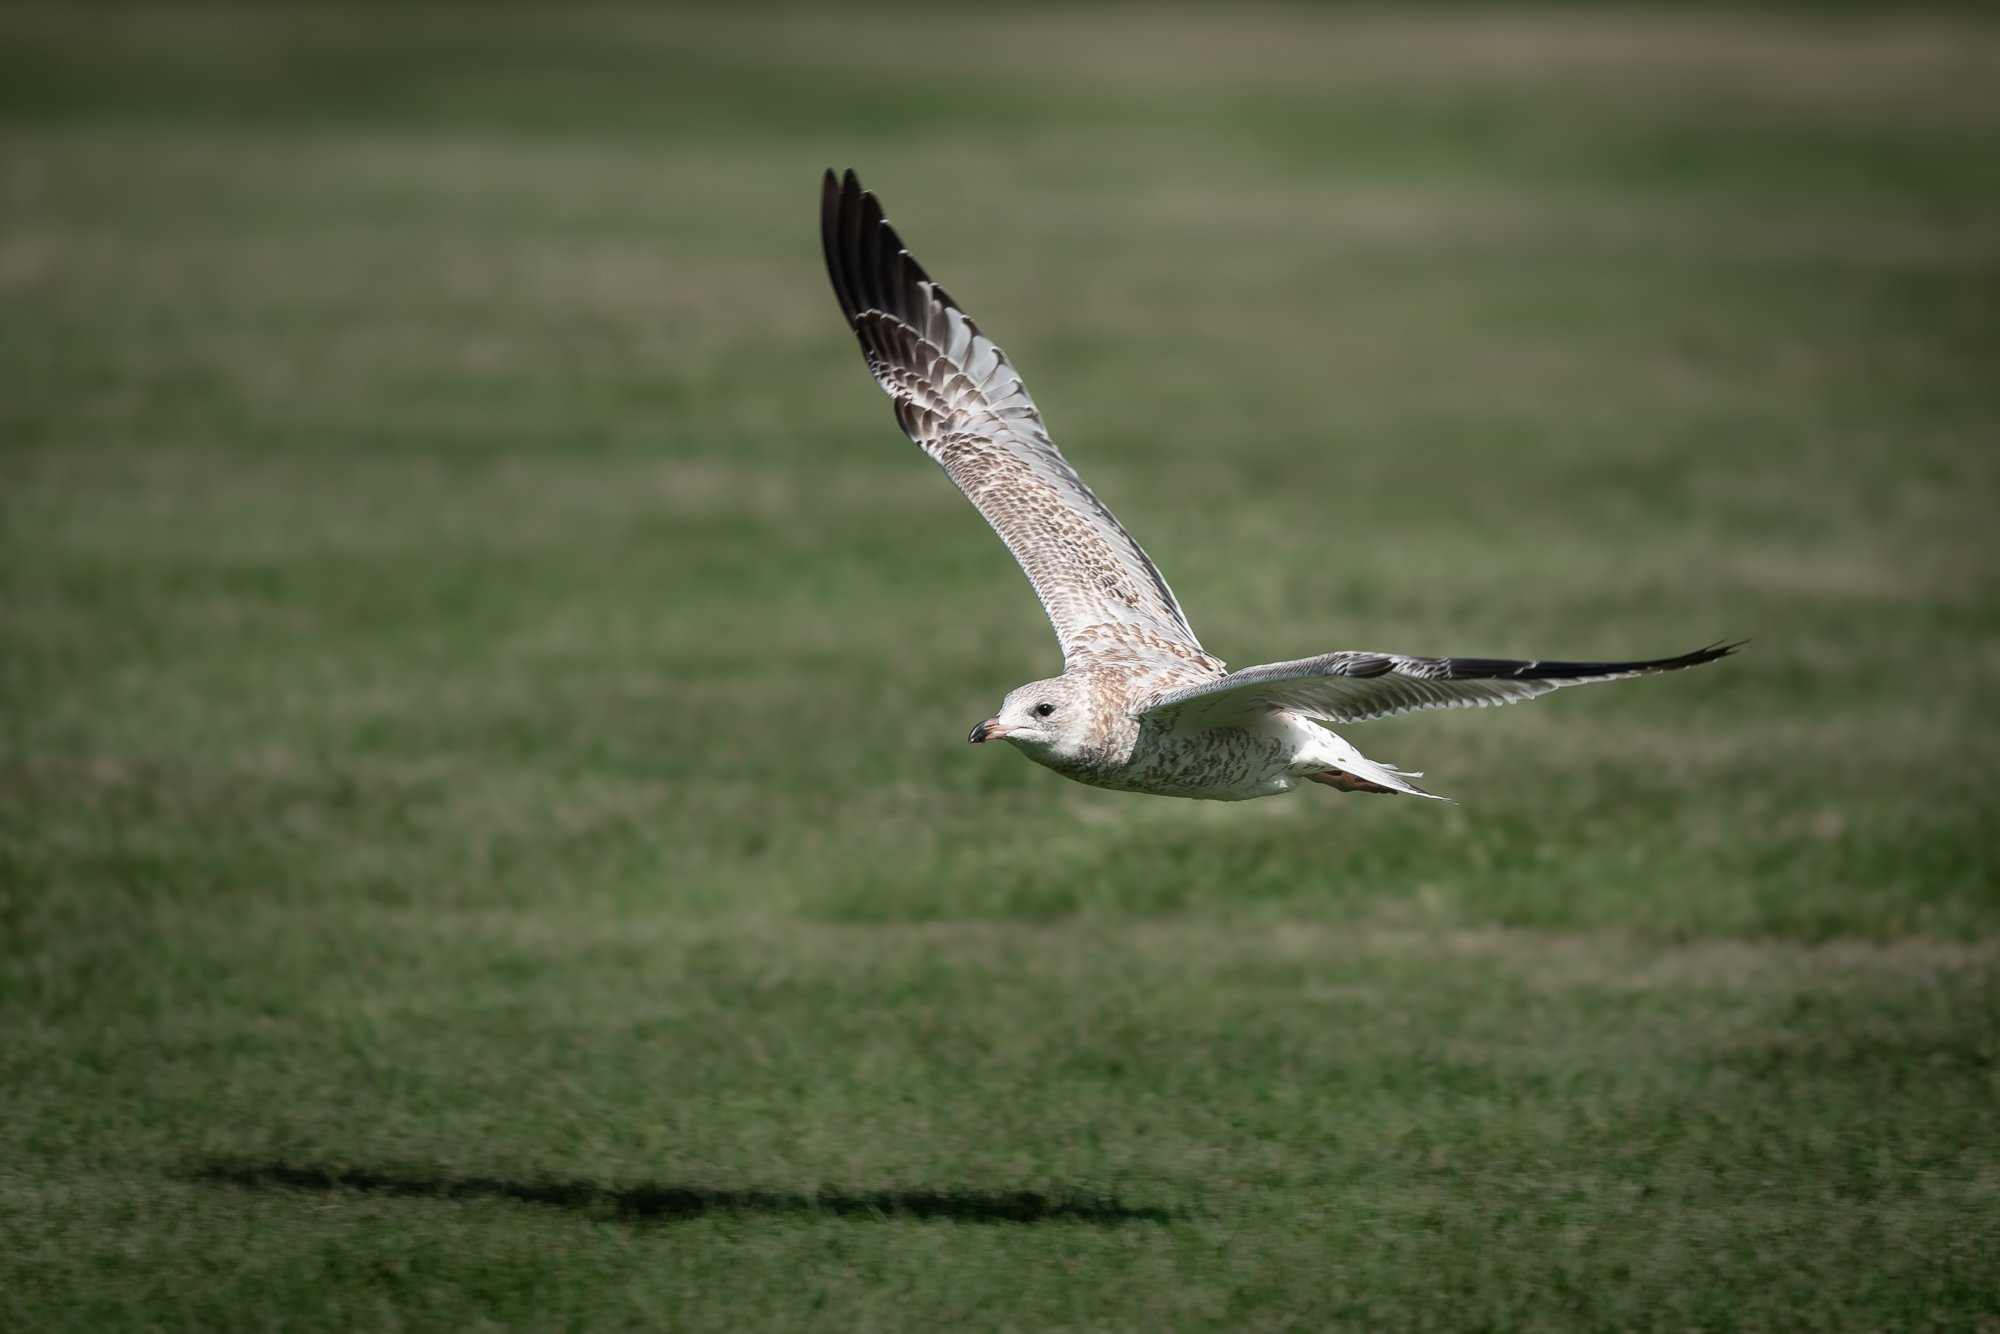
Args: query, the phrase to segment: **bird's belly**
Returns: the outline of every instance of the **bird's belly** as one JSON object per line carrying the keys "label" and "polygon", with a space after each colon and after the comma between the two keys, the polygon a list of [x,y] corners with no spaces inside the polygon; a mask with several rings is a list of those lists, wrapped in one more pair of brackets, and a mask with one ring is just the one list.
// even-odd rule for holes
{"label": "bird's belly", "polygon": [[1300,781],[1291,768],[1295,747],[1290,738],[1279,730],[1223,727],[1185,735],[1171,734],[1142,738],[1127,762],[1111,772],[1080,779],[1098,786],[1145,793],[1208,800],[1246,800],[1290,791]]}

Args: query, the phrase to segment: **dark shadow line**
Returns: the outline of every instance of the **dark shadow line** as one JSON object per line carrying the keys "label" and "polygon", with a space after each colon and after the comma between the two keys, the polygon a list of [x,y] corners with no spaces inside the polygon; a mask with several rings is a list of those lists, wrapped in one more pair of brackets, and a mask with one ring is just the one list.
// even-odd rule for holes
{"label": "dark shadow line", "polygon": [[1164,1208],[1124,1205],[1114,1198],[1071,1193],[1051,1195],[1033,1191],[990,1191],[913,1188],[860,1191],[821,1190],[813,1193],[653,1184],[611,1186],[585,1181],[519,1181],[483,1176],[459,1177],[413,1170],[385,1170],[268,1164],[258,1165],[213,1163],[192,1167],[187,1174],[194,1180],[243,1188],[313,1191],[349,1191],[431,1199],[496,1198],[633,1221],[681,1221],[720,1211],[781,1215],[940,1219],[972,1223],[1072,1222],[1105,1225],[1172,1222],[1181,1214]]}

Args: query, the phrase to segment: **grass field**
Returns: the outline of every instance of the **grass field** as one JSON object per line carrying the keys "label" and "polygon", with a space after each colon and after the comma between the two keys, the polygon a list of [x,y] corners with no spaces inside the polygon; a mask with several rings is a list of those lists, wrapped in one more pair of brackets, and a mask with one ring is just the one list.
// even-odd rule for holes
{"label": "grass field", "polygon": [[[790,11],[13,5],[0,16],[0,1290],[15,1328],[599,1328],[2000,1329],[2000,98],[2000,24],[1971,11],[1674,8]],[[1027,584],[948,482],[898,435],[825,286],[815,234],[819,170],[856,166],[922,258],[1014,356],[1073,461],[1162,563],[1208,645],[1237,666],[1342,648],[1595,658],[1754,641],[1719,667],[1501,710],[1394,720],[1352,734],[1459,805],[1310,792],[1232,807],[1095,792],[963,736],[1013,686],[1059,666]]]}

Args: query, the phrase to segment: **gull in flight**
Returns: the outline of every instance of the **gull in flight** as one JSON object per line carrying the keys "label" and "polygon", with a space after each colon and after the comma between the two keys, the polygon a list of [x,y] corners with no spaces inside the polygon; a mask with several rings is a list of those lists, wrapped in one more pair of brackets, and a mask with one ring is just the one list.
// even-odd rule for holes
{"label": "gull in flight", "polygon": [[1435,796],[1409,781],[1420,776],[1368,758],[1331,728],[1418,710],[1508,704],[1565,687],[1691,668],[1728,655],[1737,645],[1721,643],[1668,659],[1605,663],[1426,657],[1352,650],[1227,672],[1225,664],[1203,649],[1169,586],[1146,554],[1064,459],[1011,363],[906,250],[875,199],[849,170],[841,180],[829,169],[822,184],[822,241],[833,288],[877,381],[892,399],[899,426],[942,468],[992,526],[1023,568],[1055,629],[1065,659],[1062,675],[1017,687],[969,735],[973,743],[1004,739],[1035,761],[1077,782],[1110,789],[1199,799],[1241,800],[1288,792],[1306,780],[1343,790]]}

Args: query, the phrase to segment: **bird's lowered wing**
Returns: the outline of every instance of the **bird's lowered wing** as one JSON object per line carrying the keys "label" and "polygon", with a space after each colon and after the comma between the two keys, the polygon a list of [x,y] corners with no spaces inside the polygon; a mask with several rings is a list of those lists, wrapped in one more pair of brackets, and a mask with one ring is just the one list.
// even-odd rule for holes
{"label": "bird's lowered wing", "polygon": [[1698,666],[1730,654],[1738,644],[1718,644],[1679,656],[1654,660],[1605,663],[1421,657],[1354,651],[1247,668],[1212,681],[1162,692],[1143,702],[1135,712],[1156,726],[1202,727],[1261,711],[1287,709],[1325,722],[1356,723],[1418,710],[1498,705],[1527,700],[1563,687],[1636,677]]}
{"label": "bird's lowered wing", "polygon": [[852,170],[839,180],[829,169],[823,183],[822,237],[831,283],[876,379],[894,401],[898,424],[941,466],[993,527],[1019,562],[1051,620],[1068,664],[1104,657],[1167,658],[1218,672],[1221,666],[1202,650],[1170,587],[1137,543],[1077,475],[1048,437],[1041,415],[1005,356],[912,257]]}

